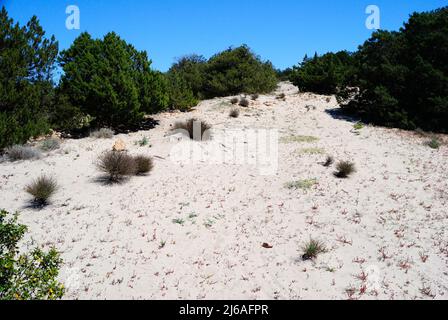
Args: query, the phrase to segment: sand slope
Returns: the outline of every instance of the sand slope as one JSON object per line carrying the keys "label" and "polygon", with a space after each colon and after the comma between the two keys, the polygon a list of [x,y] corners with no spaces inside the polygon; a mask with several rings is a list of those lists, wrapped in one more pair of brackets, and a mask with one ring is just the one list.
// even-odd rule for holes
{"label": "sand slope", "polygon": [[[28,240],[33,239],[45,248],[54,246],[61,251],[65,263],[61,276],[68,288],[66,298],[85,299],[423,299],[448,299],[448,149],[446,145],[435,151],[423,145],[424,138],[404,131],[367,126],[357,134],[353,133],[353,122],[332,116],[337,104],[334,98],[300,93],[291,84],[283,83],[278,91],[287,93],[286,101],[276,99],[275,95],[263,95],[236,119],[228,119],[229,98],[204,101],[191,114],[159,114],[160,126],[150,131],[117,136],[125,141],[132,155],[139,153],[155,156],[155,168],[149,177],[136,177],[120,185],[105,185],[96,181],[99,175],[94,164],[99,153],[112,147],[114,140],[95,140],[90,138],[64,141],[62,148],[37,161],[0,163],[0,207],[21,213],[20,221],[29,226]],[[314,142],[294,142],[282,140],[279,145],[279,169],[276,175],[261,176],[255,167],[248,165],[198,163],[181,165],[170,161],[170,153],[176,142],[168,136],[170,127],[175,121],[193,116],[209,121],[217,129],[278,128],[281,137],[304,135],[320,138]],[[61,187],[49,207],[39,211],[27,207],[29,197],[23,190],[24,186],[42,173],[55,175]],[[339,160],[350,160],[356,163],[357,173],[347,180],[336,179],[332,174],[334,168],[326,168],[319,164],[329,153]],[[302,261],[300,247],[311,237],[324,241],[329,250],[314,261]],[[303,179],[316,179],[318,183],[308,191],[286,189],[284,183]],[[146,135],[152,147],[134,145]],[[323,154],[308,154],[304,148],[320,148]],[[263,242],[272,245],[272,249],[262,248]]]}

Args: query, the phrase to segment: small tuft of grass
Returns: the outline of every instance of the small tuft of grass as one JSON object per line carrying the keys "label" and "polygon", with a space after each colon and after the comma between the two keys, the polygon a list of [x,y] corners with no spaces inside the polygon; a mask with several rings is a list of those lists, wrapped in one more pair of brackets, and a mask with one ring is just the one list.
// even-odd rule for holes
{"label": "small tuft of grass", "polygon": [[324,154],[325,152],[325,150],[321,148],[304,148],[299,150],[298,153],[304,155],[304,154],[313,155],[317,155]]}
{"label": "small tuft of grass", "polygon": [[334,158],[331,156],[327,156],[326,160],[323,164],[324,167],[329,167],[333,165],[334,163]]}
{"label": "small tuft of grass", "polygon": [[210,139],[210,129],[213,127],[206,122],[193,118],[190,119],[183,122],[179,122],[175,123],[173,131],[180,130],[187,134],[192,140],[199,141],[204,141]]}
{"label": "small tuft of grass", "polygon": [[356,172],[356,169],[354,164],[350,162],[346,161],[342,161],[337,164],[337,170],[334,174],[336,177],[341,178],[348,178],[352,173]]}
{"label": "small tuft of grass", "polygon": [[248,99],[244,98],[242,98],[239,103],[239,106],[243,107],[247,107],[245,108],[249,107],[250,103]]}
{"label": "small tuft of grass", "polygon": [[235,105],[238,104],[239,100],[239,99],[235,97],[230,100],[231,104]]}
{"label": "small tuft of grass", "polygon": [[251,97],[252,100],[255,101],[259,98],[259,94],[252,94]]}
{"label": "small tuft of grass", "polygon": [[314,239],[310,239],[302,248],[303,256],[302,254],[302,259],[305,260],[312,260],[316,258],[319,254],[327,252],[326,248],[323,242]]}
{"label": "small tuft of grass", "polygon": [[356,122],[358,123],[354,124],[354,126],[353,126],[355,130],[362,130],[364,128],[364,124],[360,122]]}
{"label": "small tuft of grass", "polygon": [[286,94],[284,93],[282,93],[276,96],[278,97],[275,97],[279,100],[285,100],[286,98]]}
{"label": "small tuft of grass", "polygon": [[141,140],[137,141],[137,144],[141,147],[149,145],[149,139],[147,137],[143,137]]}
{"label": "small tuft of grass", "polygon": [[185,222],[183,219],[179,218],[175,219],[174,219],[171,221],[175,224],[178,224],[182,226],[186,223]]}
{"label": "small tuft of grass", "polygon": [[307,180],[302,180],[290,182],[286,183],[285,186],[286,188],[291,190],[295,189],[295,190],[299,189],[303,190],[307,190],[311,188],[318,183],[317,179],[305,179]]}
{"label": "small tuft of grass", "polygon": [[312,136],[307,136],[297,135],[299,136],[294,136],[282,137],[281,140],[282,143],[310,143],[314,142],[319,141],[319,138]]}
{"label": "small tuft of grass", "polygon": [[8,160],[13,162],[23,160],[39,159],[42,155],[39,151],[33,148],[25,146],[16,145],[11,147],[10,147],[5,150]]}
{"label": "small tuft of grass", "polygon": [[40,143],[39,148],[40,149],[44,151],[48,152],[56,150],[60,148],[60,140],[55,138],[50,138],[45,140]]}
{"label": "small tuft of grass", "polygon": [[54,178],[45,176],[41,176],[30,184],[26,186],[25,191],[34,197],[34,203],[40,206],[44,206],[48,204],[48,201],[58,188],[56,180]]}
{"label": "small tuft of grass", "polygon": [[139,175],[143,175],[148,173],[151,172],[154,166],[153,164],[153,160],[152,158],[147,156],[140,155],[135,157],[134,158],[134,159],[136,167],[136,174]]}
{"label": "small tuft of grass", "polygon": [[109,181],[114,182],[118,182],[122,180],[125,176],[130,176],[136,174],[137,170],[137,166],[136,162],[133,157],[132,157],[125,152],[113,151],[108,151],[100,156],[97,163],[97,168],[101,171],[109,175]]}
{"label": "small tuft of grass", "polygon": [[439,149],[441,145],[440,141],[436,138],[435,137],[433,138],[429,141],[425,142],[425,145],[433,149]]}
{"label": "small tuft of grass", "polygon": [[102,139],[111,139],[114,135],[115,134],[113,130],[108,128],[104,128],[91,132],[90,136],[91,138]]}
{"label": "small tuft of grass", "polygon": [[234,118],[238,118],[240,115],[240,110],[236,108],[234,108],[230,111],[229,116],[229,117]]}

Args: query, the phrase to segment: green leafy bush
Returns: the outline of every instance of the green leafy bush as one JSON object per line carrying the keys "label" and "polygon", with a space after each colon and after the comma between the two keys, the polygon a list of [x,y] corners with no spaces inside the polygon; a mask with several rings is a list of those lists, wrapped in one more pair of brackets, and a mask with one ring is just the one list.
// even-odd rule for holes
{"label": "green leafy bush", "polygon": [[259,93],[266,93],[270,92],[276,88],[278,82],[276,72],[272,65],[269,61],[265,62],[251,51],[248,46],[244,45],[239,47],[226,50],[210,58],[205,69],[206,73],[205,84],[202,91],[203,96],[209,98],[234,95],[242,93],[252,94]]}
{"label": "green leafy bush", "polygon": [[45,39],[45,34],[36,17],[32,17],[26,26],[21,26],[8,17],[7,10],[3,7],[0,12],[0,134],[0,149],[16,144],[24,144],[29,138],[48,133],[50,127],[48,119],[48,113],[53,102],[54,90],[52,83],[53,79],[53,71],[58,51],[58,44],[53,37]]}
{"label": "green leafy bush", "polygon": [[150,69],[151,61],[148,60],[147,53],[137,51],[134,47],[123,40],[116,34],[112,32],[105,35],[103,39],[93,39],[88,33],[84,32],[76,39],[69,49],[62,51],[59,60],[64,72],[60,87],[61,93],[68,97],[68,104],[78,109],[80,113],[89,115],[93,117],[93,124],[99,127],[106,126],[115,128],[136,124],[142,120],[145,113],[154,113],[166,109],[169,101],[167,85],[163,75]]}
{"label": "green leafy bush", "polygon": [[383,125],[408,129],[421,128],[425,130],[448,132],[448,6],[434,11],[422,13],[414,13],[409,20],[398,32],[379,31],[374,33],[371,38],[362,45],[356,55],[359,62],[358,79],[347,88],[338,94],[338,100],[346,110],[353,113],[370,122]]}
{"label": "green leafy bush", "polygon": [[38,248],[33,249],[30,253],[19,254],[18,243],[23,237],[27,230],[26,226],[17,223],[17,215],[10,216],[8,212],[1,210],[0,213],[0,300],[54,300],[62,298],[65,290],[63,285],[57,281],[57,279],[62,261],[59,255],[55,249],[45,252]]}
{"label": "green leafy bush", "polygon": [[334,53],[328,53],[322,56],[317,56],[317,52],[313,58],[305,57],[303,61],[300,65],[294,67],[290,74],[290,79],[294,85],[298,86],[301,91],[308,91],[320,94],[335,94],[340,88],[344,88],[354,77],[356,70],[356,61],[352,54],[345,51]]}

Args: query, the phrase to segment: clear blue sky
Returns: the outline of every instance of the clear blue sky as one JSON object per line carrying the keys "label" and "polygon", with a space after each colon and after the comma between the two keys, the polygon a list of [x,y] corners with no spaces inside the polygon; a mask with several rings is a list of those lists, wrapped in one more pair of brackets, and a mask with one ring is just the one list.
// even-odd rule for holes
{"label": "clear blue sky", "polygon": [[[48,35],[54,34],[59,41],[61,49],[67,48],[80,32],[87,31],[95,37],[101,37],[109,31],[115,31],[123,38],[141,50],[146,50],[153,61],[153,67],[165,72],[176,58],[191,53],[202,54],[207,57],[230,46],[236,46],[244,43],[248,45],[264,59],[269,59],[279,68],[289,67],[302,60],[305,53],[309,54],[340,50],[354,50],[370,36],[371,32],[365,26],[366,15],[365,10],[369,4],[376,4],[381,10],[381,29],[398,30],[412,12],[431,10],[447,5],[448,1],[444,0],[264,0],[69,0],[0,0],[0,4],[4,4],[14,20],[24,23],[33,15],[37,15]],[[70,30],[65,29],[66,7],[71,4],[79,6],[81,15],[81,30]]]}

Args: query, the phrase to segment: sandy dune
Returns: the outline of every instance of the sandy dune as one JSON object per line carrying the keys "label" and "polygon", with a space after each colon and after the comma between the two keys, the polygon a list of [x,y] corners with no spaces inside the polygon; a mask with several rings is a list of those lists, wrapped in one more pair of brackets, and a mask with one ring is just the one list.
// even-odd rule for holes
{"label": "sandy dune", "polygon": [[[65,263],[61,276],[67,287],[66,299],[394,299],[448,299],[448,149],[446,144],[436,151],[422,144],[427,139],[405,131],[368,126],[355,134],[352,121],[335,116],[336,102],[334,98],[298,92],[291,84],[283,83],[278,92],[286,92],[286,101],[276,99],[275,95],[263,95],[247,109],[242,108],[239,119],[229,119],[229,98],[203,101],[193,113],[157,114],[160,125],[154,130],[118,136],[110,140],[85,139],[64,141],[61,148],[40,160],[0,164],[0,207],[21,213],[20,221],[29,226],[28,240],[34,240],[45,248],[54,246],[61,252]],[[169,134],[170,127],[175,121],[193,116],[209,121],[216,129],[236,129],[267,128],[278,129],[280,137],[277,174],[262,176],[253,165],[216,164],[204,162],[181,164],[170,161],[170,153],[176,142]],[[110,148],[118,137],[125,141],[130,153],[155,156],[155,168],[148,177],[135,177],[120,185],[103,185],[96,180],[100,175],[93,164],[100,153]],[[24,186],[42,173],[55,175],[61,187],[49,206],[41,210],[27,208],[29,197],[23,190]],[[356,164],[357,173],[345,180],[333,177],[333,169],[321,165],[328,153],[338,160],[351,160]],[[301,246],[312,237],[323,241],[329,250],[314,261],[301,261]],[[318,184],[308,190],[288,190],[284,183],[315,178]],[[320,139],[313,142],[296,142],[288,136],[313,136]],[[140,147],[134,143],[146,136],[152,145]],[[271,249],[262,248],[263,242],[272,245]]]}

